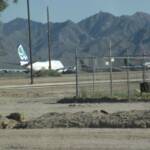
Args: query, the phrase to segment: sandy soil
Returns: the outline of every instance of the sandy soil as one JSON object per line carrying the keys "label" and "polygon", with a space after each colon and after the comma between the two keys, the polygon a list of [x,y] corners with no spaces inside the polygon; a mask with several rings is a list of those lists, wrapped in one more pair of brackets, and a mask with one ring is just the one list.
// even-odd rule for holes
{"label": "sandy soil", "polygon": [[[0,150],[47,150],[51,149],[58,150],[86,150],[90,149],[95,150],[149,150],[150,148],[150,130],[148,129],[140,130],[142,129],[127,129],[125,130],[119,129],[59,129],[45,129],[41,130],[4,130],[0,130]],[[4,115],[8,114],[12,112],[19,112],[24,114],[27,119],[37,117],[45,113],[50,112],[67,112],[88,111],[99,110],[103,109],[111,113],[112,112],[127,110],[150,110],[150,104],[146,103],[114,104],[82,104],[73,106],[68,104],[62,105],[50,104],[56,101],[60,98],[64,97],[65,95],[70,96],[75,95],[75,91],[74,86],[60,86],[59,88],[54,86],[54,87],[39,88],[19,89],[10,89],[12,90],[2,89],[0,91],[0,114]],[[26,78],[23,81],[22,78],[0,78],[0,85],[28,84],[30,80]],[[74,81],[75,79],[73,75],[68,75],[62,79],[61,77],[55,78],[41,78],[35,79],[36,83],[41,83],[66,81]],[[141,73],[135,73],[133,78],[137,78],[141,77]],[[101,79],[109,78],[109,74],[106,78],[106,74],[102,74]],[[117,78],[117,74],[112,77]],[[83,80],[87,80],[83,76]],[[99,76],[97,73],[97,79]],[[124,78],[124,75],[120,78]]]}
{"label": "sandy soil", "polygon": [[119,111],[123,111],[138,110],[149,110],[150,108],[150,103],[128,103],[122,104],[124,103],[120,103],[114,104],[116,103],[110,104],[106,103],[100,104],[78,104],[74,105],[64,104],[52,104],[33,101],[32,102],[16,103],[6,103],[0,104],[0,114],[5,115],[7,115],[13,112],[18,112],[24,115],[26,119],[29,119],[41,116],[43,114],[50,112],[56,112],[60,113],[67,112],[72,112],[72,113],[80,111],[91,112],[95,110],[105,110],[111,113]]}
{"label": "sandy soil", "polygon": [[149,145],[150,139],[150,130],[148,129],[114,129],[45,129],[43,130],[11,130],[1,131],[0,129],[0,150],[149,150],[150,148],[150,143]]}

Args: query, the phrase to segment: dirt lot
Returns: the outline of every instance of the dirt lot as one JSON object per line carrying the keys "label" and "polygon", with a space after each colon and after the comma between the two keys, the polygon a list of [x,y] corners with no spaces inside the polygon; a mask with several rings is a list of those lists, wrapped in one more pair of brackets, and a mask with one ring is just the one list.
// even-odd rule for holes
{"label": "dirt lot", "polygon": [[[128,129],[124,130],[120,129],[49,129],[44,129],[40,130],[41,129],[37,130],[0,130],[0,149],[5,150],[14,150],[18,149],[27,150],[44,150],[53,149],[60,150],[73,149],[84,150],[91,149],[100,150],[98,149],[107,150],[149,150],[150,148],[149,140],[150,136],[150,129]],[[52,112],[56,112],[60,113],[67,112],[76,112],[81,111],[90,112],[95,110],[99,110],[103,109],[111,113],[118,111],[139,110],[150,110],[150,103],[137,103],[121,104],[123,103],[111,104],[106,103],[100,104],[78,104],[74,105],[64,104],[51,104],[56,102],[60,98],[67,96],[71,96],[75,95],[75,87],[76,86],[72,85],[60,86],[46,86],[35,88],[10,88],[0,89],[0,114],[6,115],[12,112],[18,112],[23,113],[26,119],[34,118],[40,116],[45,113]],[[68,75],[63,78],[60,77],[56,78],[41,78],[35,79],[36,83],[62,82],[71,82],[75,79],[73,75]],[[24,79],[0,78],[0,85],[13,85],[20,84],[20,85],[29,83],[29,79]],[[99,78],[106,78],[105,74]],[[135,74],[138,78],[142,74]]]}
{"label": "dirt lot", "polygon": [[8,130],[4,131],[0,130],[0,150],[149,150],[150,148],[149,140],[150,138],[150,130],[148,129],[114,129],[44,129],[40,130]]}

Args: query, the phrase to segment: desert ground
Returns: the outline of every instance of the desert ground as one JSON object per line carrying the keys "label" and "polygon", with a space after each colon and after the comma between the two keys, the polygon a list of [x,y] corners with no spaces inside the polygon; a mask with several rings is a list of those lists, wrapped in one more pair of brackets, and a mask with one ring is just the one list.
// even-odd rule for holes
{"label": "desert ground", "polygon": [[[54,77],[36,78],[34,81],[37,86],[28,86],[30,82],[29,78],[25,77],[0,77],[0,114],[5,116],[6,115],[13,112],[18,112],[23,114],[26,120],[35,118],[49,112],[57,112],[61,113],[66,112],[76,112],[81,111],[90,112],[95,110],[99,110],[103,109],[110,113],[119,111],[138,110],[150,110],[150,103],[138,102],[140,103],[115,103],[85,104],[77,104],[73,105],[67,104],[55,104],[60,98],[74,96],[75,94],[75,74],[72,75],[64,75],[60,77]],[[25,130],[19,129],[21,130],[0,130],[0,149],[5,150],[14,150],[18,149],[27,150],[46,150],[50,149],[59,150],[74,149],[79,150],[92,149],[99,150],[97,149],[106,150],[150,150],[149,138],[150,139],[150,129],[39,129]],[[96,80],[105,80],[109,79],[109,74],[102,73],[96,75]],[[141,79],[142,75],[142,72],[135,72],[129,76],[133,79]],[[108,94],[109,92],[108,86],[109,82],[105,86],[103,82],[98,86],[101,91],[102,92],[107,90]],[[121,73],[114,73],[113,79],[125,79],[125,74]],[[120,90],[125,89],[126,85],[122,83],[116,83],[115,89]],[[83,74],[80,78],[80,80],[85,81],[91,80],[91,75],[86,76]],[[138,83],[134,83],[132,87],[139,88]],[[57,83],[63,83],[58,85]],[[62,84],[67,83],[69,84]]]}
{"label": "desert ground", "polygon": [[150,136],[150,130],[132,129],[79,129],[46,129],[42,130],[12,130],[0,131],[0,149],[3,150],[149,150],[150,148],[149,140]]}

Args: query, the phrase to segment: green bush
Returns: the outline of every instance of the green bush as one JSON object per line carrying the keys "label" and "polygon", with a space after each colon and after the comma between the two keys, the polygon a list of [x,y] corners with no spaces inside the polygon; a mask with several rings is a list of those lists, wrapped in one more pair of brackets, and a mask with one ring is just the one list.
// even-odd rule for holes
{"label": "green bush", "polygon": [[57,72],[58,71],[50,70],[52,71],[48,71],[48,76],[61,76],[61,73]]}
{"label": "green bush", "polygon": [[61,73],[56,72],[58,71],[50,70],[51,71],[47,70],[43,70],[41,71],[36,72],[32,73],[34,74],[34,77],[44,77],[49,76],[56,77],[61,76]]}

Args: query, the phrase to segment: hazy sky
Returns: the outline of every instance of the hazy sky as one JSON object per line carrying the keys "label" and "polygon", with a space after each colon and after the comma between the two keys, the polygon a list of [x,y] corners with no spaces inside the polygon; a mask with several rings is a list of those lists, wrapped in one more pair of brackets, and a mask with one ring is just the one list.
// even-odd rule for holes
{"label": "hazy sky", "polygon": [[[142,11],[145,12],[150,13],[150,0],[30,0],[31,14],[31,19],[37,21],[42,22],[46,22],[46,7],[48,4],[50,11],[50,13],[51,21],[56,22],[61,22],[69,19],[74,21],[77,22],[84,18],[85,18],[94,14],[100,11],[109,12],[115,15],[120,15],[125,14],[130,15],[138,11]],[[26,0],[19,0],[18,4],[10,5],[3,13],[2,12],[0,17],[3,22],[7,22],[14,19],[18,17],[27,18],[26,5]],[[8,0],[11,1],[13,0]]]}

